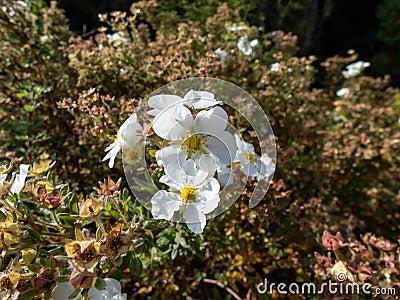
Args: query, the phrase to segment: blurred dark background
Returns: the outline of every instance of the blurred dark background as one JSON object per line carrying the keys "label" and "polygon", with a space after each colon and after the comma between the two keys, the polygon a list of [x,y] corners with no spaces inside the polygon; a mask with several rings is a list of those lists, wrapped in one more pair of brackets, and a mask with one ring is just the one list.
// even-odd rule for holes
{"label": "blurred dark background", "polygon": [[[299,55],[315,54],[321,59],[337,54],[344,55],[350,48],[359,53],[361,60],[370,61],[373,65],[365,71],[368,75],[379,76],[389,73],[392,77],[392,84],[400,86],[400,0],[271,0],[226,0],[231,8],[238,9],[240,13],[250,24],[265,27],[268,32],[279,29],[292,32],[298,35],[300,48]],[[97,14],[117,10],[128,11],[133,0],[57,0],[59,6],[64,9],[70,21],[70,29],[76,33],[88,35],[94,31],[100,25]],[[180,15],[187,19],[205,18],[215,13],[218,2],[223,2],[216,0],[158,0],[160,7],[178,11]]]}

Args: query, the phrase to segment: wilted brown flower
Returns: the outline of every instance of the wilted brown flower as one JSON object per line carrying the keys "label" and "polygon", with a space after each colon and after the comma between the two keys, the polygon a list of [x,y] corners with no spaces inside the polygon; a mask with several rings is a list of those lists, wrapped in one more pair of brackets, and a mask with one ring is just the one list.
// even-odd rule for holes
{"label": "wilted brown flower", "polygon": [[90,218],[95,217],[103,210],[104,206],[103,201],[97,198],[90,198],[88,199],[82,203],[79,209],[79,213],[80,217],[86,218]]}
{"label": "wilted brown flower", "polygon": [[101,257],[100,250],[100,243],[93,240],[90,241],[74,241],[66,244],[65,249],[67,254],[71,259],[71,264],[76,268],[82,271],[87,270],[91,272],[95,268]]}
{"label": "wilted brown flower", "polygon": [[57,270],[55,269],[51,269],[47,267],[42,267],[39,272],[36,276],[34,280],[34,288],[37,289],[46,285],[52,285],[55,281],[55,280],[59,275]]}
{"label": "wilted brown flower", "polygon": [[55,208],[56,207],[60,204],[62,200],[61,197],[57,196],[50,196],[46,194],[43,194],[40,198],[40,202],[44,204],[47,204],[49,209]]}
{"label": "wilted brown flower", "polygon": [[11,245],[12,244],[18,242],[20,234],[21,234],[18,224],[12,222],[8,220],[4,221],[6,222],[1,222],[0,225],[0,250]]}
{"label": "wilted brown flower", "polygon": [[99,183],[100,189],[96,187],[94,188],[96,192],[100,195],[107,196],[113,196],[114,193],[118,191],[119,184],[119,180],[116,184],[109,176],[108,179],[104,181],[104,183],[99,181]]}
{"label": "wilted brown flower", "polygon": [[55,163],[50,160],[43,160],[38,163],[34,162],[32,166],[28,172],[33,175],[39,175],[48,171]]}
{"label": "wilted brown flower", "polygon": [[123,230],[124,224],[123,222],[118,222],[116,228],[112,228],[109,232],[105,234],[104,238],[101,241],[102,245],[101,246],[101,252],[106,253],[115,258],[119,255],[126,253],[131,245],[132,238],[133,236],[131,228],[124,232]]}
{"label": "wilted brown flower", "polygon": [[70,281],[74,288],[80,287],[81,288],[92,288],[96,278],[95,274],[86,270],[82,272],[76,269],[74,269],[71,274]]}

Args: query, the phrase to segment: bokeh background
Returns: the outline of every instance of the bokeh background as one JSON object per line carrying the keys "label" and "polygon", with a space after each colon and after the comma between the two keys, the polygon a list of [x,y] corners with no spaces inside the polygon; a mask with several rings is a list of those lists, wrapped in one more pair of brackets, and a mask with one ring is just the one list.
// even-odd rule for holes
{"label": "bokeh background", "polygon": [[[239,13],[250,25],[261,26],[267,31],[282,30],[296,34],[299,39],[299,55],[309,55],[314,54],[321,60],[336,54],[343,55],[350,49],[354,49],[359,54],[361,59],[372,62],[372,67],[368,69],[367,73],[375,76],[387,74],[392,74],[392,83],[398,86],[400,82],[400,24],[399,20],[400,10],[400,2],[395,0],[357,0],[353,1],[339,0],[285,0],[281,1],[271,0],[251,0],[247,1],[237,0],[226,1],[232,9],[238,9]],[[97,14],[117,10],[127,11],[132,3],[128,0],[89,0],[85,1],[73,0],[57,0],[59,6],[64,9],[72,31],[86,36],[94,33],[100,24]],[[204,20],[215,13],[220,1],[214,0],[207,1],[203,0],[197,1],[186,0],[172,1],[159,1],[161,14],[175,9],[185,20]]]}

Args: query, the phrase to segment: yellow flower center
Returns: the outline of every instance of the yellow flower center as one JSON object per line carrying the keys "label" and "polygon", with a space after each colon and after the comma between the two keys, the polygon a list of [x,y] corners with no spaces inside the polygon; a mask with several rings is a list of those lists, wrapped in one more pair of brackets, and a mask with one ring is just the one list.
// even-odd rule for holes
{"label": "yellow flower center", "polygon": [[186,149],[186,150],[188,153],[188,158],[190,159],[192,154],[197,153],[202,151],[203,146],[204,142],[203,137],[196,135],[191,135],[190,137],[186,138],[182,145],[182,148]]}
{"label": "yellow flower center", "polygon": [[180,195],[183,201],[186,202],[193,202],[196,198],[196,194],[197,192],[195,188],[188,186],[186,186],[182,188]]}
{"label": "yellow flower center", "polygon": [[255,158],[254,153],[248,153],[250,154],[246,154],[246,158],[249,162],[253,162]]}

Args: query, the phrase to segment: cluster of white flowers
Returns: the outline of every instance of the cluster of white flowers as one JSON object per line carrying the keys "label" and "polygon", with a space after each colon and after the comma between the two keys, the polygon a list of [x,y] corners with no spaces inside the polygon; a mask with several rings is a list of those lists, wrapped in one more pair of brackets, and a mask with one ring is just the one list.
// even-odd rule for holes
{"label": "cluster of white flowers", "polygon": [[117,42],[118,41],[124,42],[123,43],[127,44],[129,43],[129,39],[125,37],[118,33],[115,33],[111,34],[107,34],[106,36],[110,44]]}
{"label": "cluster of white flowers", "polygon": [[[249,40],[247,35],[246,34],[242,36],[241,36],[238,41],[237,43],[237,47],[244,55],[249,56],[254,55],[254,50],[253,48],[257,46],[259,42],[258,39]],[[227,51],[220,48],[219,48],[214,51],[214,53],[220,56],[221,61],[225,61],[227,55]],[[245,29],[245,27],[240,25],[235,26],[231,25],[233,26],[227,26],[226,29],[231,32],[239,32]],[[234,52],[233,48],[231,51]]]}
{"label": "cluster of white flowers", "polygon": [[346,66],[346,71],[345,69],[342,73],[345,78],[354,77],[359,75],[363,70],[371,65],[369,62],[359,61],[354,63],[353,63]]}
{"label": "cluster of white flowers", "polygon": [[[254,146],[245,142],[236,134],[232,134],[228,128],[228,114],[222,106],[222,102],[214,98],[214,94],[206,91],[198,91],[190,90],[183,98],[175,95],[165,94],[150,97],[148,104],[151,108],[146,114],[154,117],[151,126],[155,134],[165,142],[163,147],[155,152],[155,157],[158,165],[163,169],[164,173],[158,181],[168,188],[156,191],[151,199],[151,211],[155,219],[173,220],[174,214],[179,214],[192,232],[201,233],[205,227],[207,215],[211,213],[218,207],[220,200],[219,194],[222,187],[232,184],[234,176],[231,168],[240,166],[243,174],[257,180],[269,181],[275,169],[275,165],[272,159],[265,154],[260,157],[255,153]],[[121,148],[133,148],[143,137],[143,127],[137,121],[137,115],[133,114],[121,127],[117,135],[117,140],[105,150],[109,152],[103,160],[110,159],[109,167],[113,166],[115,157]]]}

